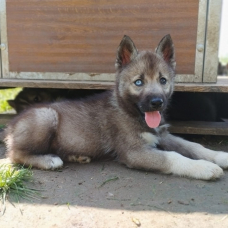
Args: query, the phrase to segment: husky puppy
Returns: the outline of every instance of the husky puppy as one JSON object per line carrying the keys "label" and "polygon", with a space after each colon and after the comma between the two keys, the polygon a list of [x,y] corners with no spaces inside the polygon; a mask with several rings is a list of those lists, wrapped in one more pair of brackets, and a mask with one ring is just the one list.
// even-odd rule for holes
{"label": "husky puppy", "polygon": [[174,87],[175,65],[176,66],[173,42],[170,35],[166,35],[160,42],[155,52],[147,51],[138,52],[133,42],[128,36],[124,36],[117,50],[116,67],[116,84],[112,91],[108,91],[80,101],[65,101],[41,105],[31,108],[19,115],[11,122],[6,130],[5,142],[7,147],[7,154],[12,162],[28,165],[42,169],[55,169],[61,167],[64,161],[76,161],[87,162],[97,157],[108,154],[114,154],[119,162],[131,168],[156,171],[168,174],[174,174],[198,179],[207,180],[219,178],[223,173],[223,169],[228,168],[228,153],[209,150],[198,144],[187,141],[169,134],[163,116]]}

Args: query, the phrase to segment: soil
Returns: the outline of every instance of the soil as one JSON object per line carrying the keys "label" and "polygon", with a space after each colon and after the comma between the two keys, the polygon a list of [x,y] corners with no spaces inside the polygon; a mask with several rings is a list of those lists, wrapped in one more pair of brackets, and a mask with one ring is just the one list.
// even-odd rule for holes
{"label": "soil", "polygon": [[[206,181],[187,179],[187,178],[129,169],[122,165],[114,161],[108,160],[102,160],[85,164],[77,164],[69,163],[65,164],[62,170],[56,171],[51,171],[33,170],[34,176],[34,181],[31,185],[37,189],[42,189],[42,196],[37,199],[27,200],[20,200],[19,204],[10,199],[7,201],[5,214],[0,219],[0,224],[1,228],[33,227],[42,228],[69,228],[73,227],[94,228],[117,228],[121,227],[125,228],[138,227],[148,228],[177,227],[198,227],[202,228],[217,227],[228,227],[228,171],[220,180],[214,181]],[[187,137],[191,140],[199,142],[205,146],[218,150],[223,150],[228,151],[228,137],[203,136],[197,137]],[[5,148],[4,144],[0,144],[0,162],[5,162]]]}

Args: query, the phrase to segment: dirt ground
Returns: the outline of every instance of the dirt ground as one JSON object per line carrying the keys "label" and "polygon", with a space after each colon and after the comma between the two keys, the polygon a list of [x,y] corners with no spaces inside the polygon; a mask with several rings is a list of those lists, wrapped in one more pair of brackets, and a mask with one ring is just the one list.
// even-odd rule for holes
{"label": "dirt ground", "polygon": [[[41,198],[29,201],[23,200],[18,203],[8,201],[6,207],[6,212],[0,219],[0,228],[32,227],[43,228],[69,228],[73,227],[94,228],[128,228],[141,227],[145,228],[186,227],[208,228],[213,227],[228,227],[228,171],[220,180],[211,182],[190,179],[168,175],[164,175],[129,169],[115,161],[105,160],[90,163],[85,165],[81,164],[66,164],[61,171],[51,171],[33,170],[34,174],[34,180],[33,187],[39,189],[43,189]],[[214,137],[216,136],[198,137],[195,136],[190,139],[200,142],[205,146],[218,150],[223,150],[228,151],[228,137]],[[4,157],[5,149],[4,144],[0,144],[0,162],[4,162]]]}

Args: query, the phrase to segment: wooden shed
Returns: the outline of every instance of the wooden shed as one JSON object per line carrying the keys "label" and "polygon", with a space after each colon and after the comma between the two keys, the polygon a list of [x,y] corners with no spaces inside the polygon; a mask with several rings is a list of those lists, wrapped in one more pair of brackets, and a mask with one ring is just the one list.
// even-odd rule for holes
{"label": "wooden shed", "polygon": [[171,34],[175,47],[177,64],[176,91],[221,92],[228,92],[228,82],[226,78],[217,79],[218,54],[218,48],[222,0],[211,1],[207,0],[191,0],[187,1],[179,0],[143,0],[139,1],[133,0],[118,0],[114,1],[104,0],[50,0],[46,1],[34,0],[0,0],[1,14],[1,64],[0,87],[28,87],[84,89],[108,89],[113,86],[115,78],[115,62],[116,50],[123,36],[128,35],[133,39],[139,50],[148,49],[153,50],[164,35]]}

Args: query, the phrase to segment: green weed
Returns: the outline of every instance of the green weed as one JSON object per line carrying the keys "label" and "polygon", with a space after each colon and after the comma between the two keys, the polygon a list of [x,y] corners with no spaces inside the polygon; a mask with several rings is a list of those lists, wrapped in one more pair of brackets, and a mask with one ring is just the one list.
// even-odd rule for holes
{"label": "green weed", "polygon": [[34,198],[39,194],[39,190],[27,187],[25,183],[32,180],[33,173],[32,172],[30,168],[27,168],[16,166],[9,164],[2,164],[4,165],[0,165],[0,198],[2,202],[3,207],[2,214],[4,214],[6,206],[6,200],[8,196],[9,195],[14,197],[18,203],[21,198],[25,199]]}
{"label": "green weed", "polygon": [[10,110],[13,108],[8,104],[7,100],[12,99],[14,99],[18,93],[23,89],[20,88],[16,88],[12,89],[1,89],[0,92],[0,113],[2,113]]}
{"label": "green weed", "polygon": [[223,65],[226,65],[228,62],[228,56],[222,56],[224,57],[220,57],[219,60]]}

